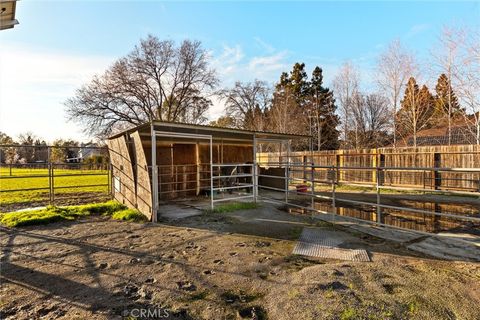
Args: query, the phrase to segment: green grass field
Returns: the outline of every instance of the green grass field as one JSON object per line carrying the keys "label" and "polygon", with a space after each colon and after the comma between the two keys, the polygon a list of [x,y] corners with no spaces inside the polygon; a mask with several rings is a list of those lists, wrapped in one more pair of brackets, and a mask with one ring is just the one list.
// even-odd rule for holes
{"label": "green grass field", "polygon": [[[49,184],[48,169],[18,168],[14,168],[10,171],[9,167],[0,167],[0,174],[0,206],[9,204],[35,202],[45,200],[49,198]],[[107,170],[89,170],[67,169],[54,169],[54,180],[55,195],[73,195],[76,193],[107,193],[109,180]],[[36,189],[38,188],[46,188],[42,190],[32,190],[5,192],[3,191],[25,189]]]}

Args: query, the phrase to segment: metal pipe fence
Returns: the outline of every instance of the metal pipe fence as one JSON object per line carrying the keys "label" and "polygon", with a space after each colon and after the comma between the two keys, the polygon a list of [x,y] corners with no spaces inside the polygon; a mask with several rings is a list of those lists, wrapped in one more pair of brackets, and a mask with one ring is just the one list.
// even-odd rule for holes
{"label": "metal pipe fence", "polygon": [[93,146],[70,146],[66,147],[39,145],[0,145],[0,211],[9,211],[27,207],[46,205],[58,205],[82,203],[111,198],[111,166],[106,148]]}
{"label": "metal pipe fence", "polygon": [[[434,177],[445,172],[453,172],[461,174],[478,175],[478,179],[469,179],[474,183],[480,185],[480,168],[430,167],[400,167],[375,165],[375,167],[367,166],[316,165],[309,161],[292,161],[292,157],[283,155],[276,158],[282,158],[287,161],[259,161],[263,167],[285,169],[285,176],[276,176],[265,174],[257,174],[258,178],[276,179],[285,180],[285,188],[259,184],[258,189],[263,190],[286,193],[282,200],[278,196],[272,196],[268,194],[258,195],[264,201],[280,203],[309,212],[314,212],[331,214],[333,218],[341,215],[351,218],[359,219],[354,216],[349,217],[344,212],[359,211],[367,212],[369,217],[366,222],[381,226],[394,227],[411,230],[411,228],[404,228],[391,222],[401,219],[406,221],[410,219],[439,221],[445,224],[468,224],[474,228],[480,228],[480,209],[474,214],[451,212],[441,207],[445,204],[432,204],[432,210],[417,208],[406,205],[386,204],[382,202],[392,197],[383,193],[396,190],[413,193],[417,192],[439,194],[443,196],[462,195],[480,197],[480,189],[455,189],[441,188],[436,184],[426,184],[422,187],[396,186],[385,182],[385,176],[392,172],[409,173],[426,172]],[[356,193],[347,194],[338,191],[338,187],[360,186],[368,188],[374,196],[374,201],[366,199],[362,201],[351,195]],[[344,179],[345,172],[353,172],[366,171],[373,180],[365,183],[358,183]],[[296,185],[306,185],[309,189],[302,191],[292,188]],[[325,202],[330,202],[328,206],[325,206]],[[298,200],[299,196],[304,201]]]}

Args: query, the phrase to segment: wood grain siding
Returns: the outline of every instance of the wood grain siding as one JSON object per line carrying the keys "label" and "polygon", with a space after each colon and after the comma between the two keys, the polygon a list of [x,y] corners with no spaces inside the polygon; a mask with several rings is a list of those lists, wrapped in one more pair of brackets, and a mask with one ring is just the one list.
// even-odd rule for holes
{"label": "wood grain siding", "polygon": [[136,197],[137,209],[148,218],[151,219],[152,215],[152,199],[151,182],[147,160],[139,133],[136,131],[131,134],[130,136],[132,140],[136,159],[135,163],[136,169]]}
{"label": "wood grain siding", "polygon": [[131,208],[136,208],[136,201],[135,182],[132,163],[129,152],[125,136],[122,136],[117,138],[108,140],[107,141],[112,167],[112,174],[114,182],[113,185],[113,194],[115,199],[120,202]]}
{"label": "wood grain siding", "polygon": [[[215,143],[213,147],[213,163],[253,163],[253,146],[243,146],[223,144],[224,145]],[[210,160],[209,157],[209,144],[199,144],[199,154],[201,163],[208,164]]]}

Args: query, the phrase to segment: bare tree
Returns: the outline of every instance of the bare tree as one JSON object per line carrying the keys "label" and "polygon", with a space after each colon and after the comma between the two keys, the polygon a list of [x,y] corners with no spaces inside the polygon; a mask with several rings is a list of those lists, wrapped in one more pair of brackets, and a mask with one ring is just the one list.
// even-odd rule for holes
{"label": "bare tree", "polygon": [[402,46],[401,42],[397,39],[390,43],[386,50],[378,58],[376,69],[376,78],[380,91],[387,95],[390,101],[392,118],[393,143],[395,147],[397,138],[397,127],[396,116],[400,98],[409,77],[414,76],[417,70],[417,66],[413,54],[409,52]]}
{"label": "bare tree", "polygon": [[[473,136],[476,144],[480,144],[480,31],[476,30],[456,28],[450,28],[445,30],[442,37],[446,43],[448,48],[455,49],[455,60],[451,59],[450,68],[452,74],[452,81],[460,101],[466,112],[464,114],[466,131],[469,136]],[[445,57],[441,61],[445,62]]]}
{"label": "bare tree", "polygon": [[351,117],[353,104],[359,93],[359,87],[360,75],[355,66],[349,62],[345,62],[338,72],[333,81],[334,94],[336,99],[340,104],[339,112],[343,126],[343,132],[344,148],[357,147],[358,137],[356,133],[354,143],[349,142],[349,132],[353,129],[358,134],[358,128],[356,128],[355,123]]}
{"label": "bare tree", "polygon": [[291,88],[287,87],[277,90],[274,94],[271,108],[267,111],[268,125],[269,130],[282,133],[301,134],[305,134],[305,129],[308,125],[307,120],[301,108],[297,102]]}
{"label": "bare tree", "polygon": [[383,146],[389,142],[390,138],[388,131],[391,124],[391,116],[389,113],[389,102],[387,98],[378,94],[369,94],[367,95],[360,95],[355,99],[355,103],[352,104],[352,115],[358,129],[359,143],[358,142],[360,148],[374,148]]}
{"label": "bare tree", "polygon": [[141,124],[147,121],[156,120],[186,122],[195,122],[206,120],[204,114],[210,105],[208,92],[214,88],[218,82],[215,71],[209,67],[207,52],[202,47],[200,42],[196,41],[185,40],[177,48],[173,41],[162,41],[150,34],[146,39],[142,39],[130,54],[116,61],[103,75],[94,77],[91,82],[78,89],[73,97],[64,102],[70,119],[83,124],[87,132],[92,135],[105,136],[115,131]]}
{"label": "bare tree", "polygon": [[448,93],[444,103],[445,105],[445,115],[448,121],[448,143],[450,146],[452,138],[452,115],[454,111],[452,93],[455,89],[455,87],[459,87],[463,77],[462,70],[463,69],[461,55],[461,46],[465,40],[465,35],[464,30],[444,27],[439,38],[439,43],[438,47],[432,50],[432,54],[435,65],[433,69],[439,73],[445,74],[448,80],[446,91]]}
{"label": "bare tree", "polygon": [[219,96],[226,102],[226,114],[236,120],[236,121],[242,128],[252,130],[265,130],[265,124],[264,113],[271,103],[271,97],[272,91],[266,82],[257,80],[253,82],[246,83],[236,82],[233,87],[219,91]]}

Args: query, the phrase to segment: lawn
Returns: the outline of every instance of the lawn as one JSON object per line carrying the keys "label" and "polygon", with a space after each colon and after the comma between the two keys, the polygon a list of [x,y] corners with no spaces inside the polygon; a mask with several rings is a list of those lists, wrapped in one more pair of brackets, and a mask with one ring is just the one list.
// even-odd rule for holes
{"label": "lawn", "polygon": [[[48,169],[18,168],[14,168],[10,171],[9,167],[1,167],[0,172],[0,206],[10,204],[21,203],[45,200],[49,198],[49,184]],[[108,170],[90,170],[68,169],[54,169],[54,183],[55,195],[79,193],[108,193]],[[20,189],[42,189],[40,190],[29,190],[6,192],[2,191],[15,190]]]}

